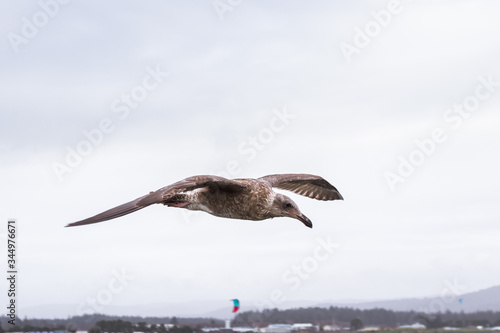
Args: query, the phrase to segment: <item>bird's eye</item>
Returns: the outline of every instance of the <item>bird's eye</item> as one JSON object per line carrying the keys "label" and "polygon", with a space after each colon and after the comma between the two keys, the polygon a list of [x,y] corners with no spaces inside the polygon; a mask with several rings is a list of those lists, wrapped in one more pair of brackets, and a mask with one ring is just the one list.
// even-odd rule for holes
{"label": "bird's eye", "polygon": [[293,206],[290,202],[286,202],[285,204],[284,202],[284,208],[288,209],[293,207]]}

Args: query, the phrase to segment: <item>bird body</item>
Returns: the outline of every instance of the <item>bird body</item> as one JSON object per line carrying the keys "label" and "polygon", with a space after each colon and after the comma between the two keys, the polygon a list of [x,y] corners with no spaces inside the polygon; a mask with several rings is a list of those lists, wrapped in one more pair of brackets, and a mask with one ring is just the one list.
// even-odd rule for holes
{"label": "bird body", "polygon": [[111,209],[87,219],[72,223],[66,226],[73,226],[96,223],[122,216],[156,203],[160,203],[170,207],[184,208],[191,210],[200,210],[219,217],[248,220],[263,220],[275,217],[291,217],[299,220],[307,226],[312,228],[312,223],[305,215],[301,213],[298,207],[288,196],[272,191],[273,187],[284,189],[319,200],[330,200],[343,199],[337,189],[321,177],[307,174],[282,174],[280,175],[271,175],[255,179],[234,179],[230,180],[222,177],[207,175],[190,177],[165,187],[129,202]]}
{"label": "bird body", "polygon": [[[275,194],[273,191],[269,191],[270,187],[265,183],[261,181],[248,179],[234,179],[233,181],[242,186],[242,190],[237,192],[225,190],[215,187],[207,187],[190,191],[192,192],[188,197],[189,204],[182,208],[193,210],[200,210],[219,217],[249,220],[263,220],[269,218],[269,208],[272,204]],[[166,205],[171,206],[171,202],[165,202]]]}

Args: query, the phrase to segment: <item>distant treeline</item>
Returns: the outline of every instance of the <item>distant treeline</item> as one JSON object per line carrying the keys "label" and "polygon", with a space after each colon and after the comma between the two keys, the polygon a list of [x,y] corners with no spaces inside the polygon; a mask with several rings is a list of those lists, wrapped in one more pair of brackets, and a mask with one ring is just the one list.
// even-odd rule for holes
{"label": "distant treeline", "polygon": [[[348,327],[354,319],[359,319],[364,326],[375,326],[394,327],[418,322],[425,325],[429,328],[438,328],[446,326],[456,327],[481,326],[487,327],[500,326],[500,312],[484,311],[469,313],[448,312],[432,314],[419,313],[412,311],[394,311],[382,309],[375,309],[363,310],[344,307],[333,307],[325,308],[314,307],[283,310],[250,311],[239,313],[233,321],[233,326],[245,326],[264,327],[270,324],[283,323],[281,324],[308,323],[319,325],[340,324]],[[16,319],[16,326],[9,325],[5,316],[0,317],[0,332],[39,331],[46,331],[65,330],[72,331],[93,329],[92,333],[120,331],[125,332],[139,331],[147,333],[164,333],[166,329],[163,324],[172,324],[177,327],[168,331],[172,333],[189,333],[198,330],[202,327],[224,327],[224,321],[212,318],[143,317],[137,316],[113,316],[97,314],[70,317],[66,319],[36,319],[32,318]]]}
{"label": "distant treeline", "polygon": [[[71,330],[83,329],[86,330],[96,326],[97,322],[109,322],[116,321],[129,322],[135,325],[145,323],[148,325],[155,325],[159,328],[161,324],[173,324],[181,327],[185,326],[194,327],[220,327],[224,325],[224,321],[213,318],[188,318],[166,317],[152,317],[130,316],[112,316],[100,314],[88,314],[90,315],[75,316],[64,319],[54,319],[16,318],[16,326],[12,326],[6,322],[10,319],[5,316],[0,316],[0,333],[6,331],[14,332],[25,331],[53,331],[62,329]],[[38,329],[21,329],[23,328],[40,328]]]}
{"label": "distant treeline", "polygon": [[312,323],[321,325],[325,325],[335,323],[340,323],[348,326],[353,319],[360,319],[365,326],[370,325],[393,327],[411,324],[418,322],[425,325],[429,328],[436,328],[448,326],[453,327],[482,326],[487,327],[500,326],[500,312],[485,311],[470,313],[461,313],[450,312],[431,314],[420,313],[412,311],[395,311],[383,309],[373,309],[363,310],[344,307],[332,307],[326,308],[321,308],[317,307],[282,310],[275,309],[260,311],[253,311],[243,312],[237,315],[234,321],[234,325],[263,326],[273,323]]}

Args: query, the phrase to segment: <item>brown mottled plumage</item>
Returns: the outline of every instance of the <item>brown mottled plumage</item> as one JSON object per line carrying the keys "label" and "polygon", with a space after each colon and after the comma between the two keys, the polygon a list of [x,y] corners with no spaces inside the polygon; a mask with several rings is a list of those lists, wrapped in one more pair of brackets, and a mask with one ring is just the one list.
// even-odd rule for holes
{"label": "brown mottled plumage", "polygon": [[288,197],[273,191],[272,187],[289,190],[298,194],[319,200],[343,200],[343,198],[334,186],[321,177],[307,174],[279,174],[266,176],[256,179],[237,179],[229,180],[223,177],[207,175],[189,177],[129,202],[116,207],[89,218],[66,225],[75,226],[95,223],[108,220],[131,213],[155,203],[160,203],[172,207],[186,208],[192,210],[201,210],[213,215],[221,217],[248,220],[263,220],[275,217],[291,217],[299,220],[308,227],[312,228],[312,223],[305,215],[301,213],[297,205]]}

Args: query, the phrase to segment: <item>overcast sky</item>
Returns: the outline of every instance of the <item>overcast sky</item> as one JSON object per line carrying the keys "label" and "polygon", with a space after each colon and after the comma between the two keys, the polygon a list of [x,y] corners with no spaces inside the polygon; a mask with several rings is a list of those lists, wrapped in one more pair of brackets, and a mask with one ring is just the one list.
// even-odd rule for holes
{"label": "overcast sky", "polygon": [[[3,245],[8,218],[18,219],[19,303],[22,307],[50,304],[77,304],[70,313],[79,314],[89,298],[97,298],[105,311],[105,306],[239,298],[248,304],[302,300],[383,299],[439,295],[454,280],[467,292],[497,285],[500,274],[500,212],[498,208],[500,124],[499,2],[491,1],[273,1],[67,1],[43,0],[39,1],[3,1],[0,16],[1,111],[0,132],[0,193]],[[346,201],[323,202],[289,194],[314,224],[313,230],[288,217],[259,222],[220,219],[204,213],[183,214],[181,209],[154,206],[109,222],[66,229],[64,225],[82,219],[189,176],[199,174],[218,174],[233,178],[258,177],[275,173],[308,173],[321,175],[339,189]]]}

